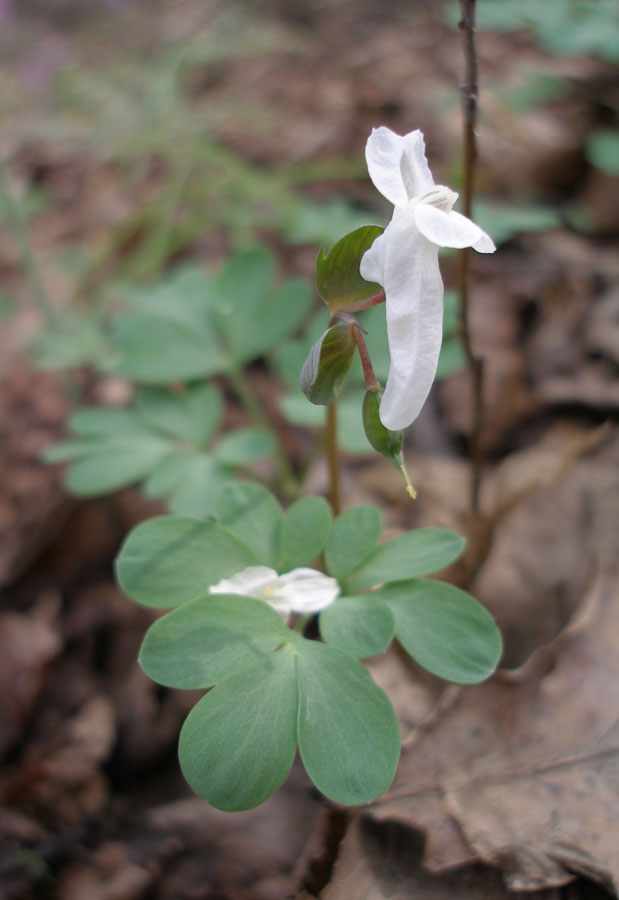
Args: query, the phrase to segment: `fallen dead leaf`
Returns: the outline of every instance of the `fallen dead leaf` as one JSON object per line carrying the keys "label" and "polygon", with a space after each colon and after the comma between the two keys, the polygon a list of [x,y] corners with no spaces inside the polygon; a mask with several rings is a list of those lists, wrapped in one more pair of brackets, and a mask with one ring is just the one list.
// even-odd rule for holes
{"label": "fallen dead leaf", "polygon": [[[422,866],[423,838],[420,834],[394,822],[377,823],[359,816],[352,825],[342,843],[331,883],[321,894],[322,900],[436,900],[499,900],[507,900],[516,896],[503,886],[500,874],[496,869],[476,864],[440,875],[428,872]],[[558,892],[544,892],[543,900],[558,900]],[[541,893],[527,894],[528,900],[542,900]]]}
{"label": "fallen dead leaf", "polygon": [[57,605],[52,597],[50,602],[42,602],[30,613],[5,612],[0,615],[0,685],[6,686],[0,693],[0,758],[9,749],[20,733],[42,686],[46,666],[60,651],[62,644],[56,621]]}
{"label": "fallen dead leaf", "polygon": [[[617,571],[601,570],[572,623],[554,643],[552,650],[556,661],[553,669],[531,667],[530,677],[516,682],[500,675],[480,686],[458,690],[444,714],[432,717],[425,726],[421,723],[404,752],[392,789],[373,805],[372,815],[379,820],[391,820],[428,832],[424,863],[431,870],[440,871],[476,858],[501,869],[510,889],[531,890],[568,884],[579,873],[585,874],[615,892],[619,887],[619,781],[618,770],[619,750],[616,689],[619,673],[616,649],[619,642],[619,595]],[[407,685],[401,685],[395,705],[406,703]],[[453,844],[454,831],[460,830],[462,838]]]}

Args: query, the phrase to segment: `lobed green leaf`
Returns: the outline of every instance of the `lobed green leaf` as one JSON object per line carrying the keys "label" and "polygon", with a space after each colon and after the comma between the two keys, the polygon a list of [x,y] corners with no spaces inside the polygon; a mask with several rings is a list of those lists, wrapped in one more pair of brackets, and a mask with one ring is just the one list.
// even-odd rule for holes
{"label": "lobed green leaf", "polygon": [[318,789],[335,802],[347,805],[356,805],[373,800],[388,788],[393,778],[400,753],[400,736],[395,712],[388,698],[375,683],[361,662],[345,652],[318,642],[300,639],[295,642],[299,696],[298,727],[298,741],[300,754],[308,774]]}
{"label": "lobed green leaf", "polygon": [[280,616],[264,602],[253,598],[235,595],[211,594],[186,603],[156,621],[147,631],[140,652],[139,661],[146,674],[159,684],[179,688],[206,688],[228,678],[266,658],[286,639],[287,630]]}
{"label": "lobed green leaf", "polygon": [[281,572],[286,572],[296,568],[309,565],[322,551],[327,540],[331,525],[331,508],[324,498],[316,496],[308,496],[295,501],[288,509],[284,516],[281,537],[281,550],[277,568]]}
{"label": "lobed green leaf", "polygon": [[215,503],[216,514],[220,523],[230,533],[234,535],[250,549],[260,564],[276,568],[280,554],[283,515],[279,504],[273,495],[265,488],[258,484],[246,482],[235,482],[225,486],[218,494]]}
{"label": "lobed green leaf", "polygon": [[288,648],[284,647],[266,659],[217,685],[191,711],[181,731],[179,746],[179,757],[183,774],[195,792],[220,810],[235,811],[252,808],[264,801],[282,784],[289,772],[295,756],[297,733],[298,695],[295,674],[295,656]]}
{"label": "lobed green leaf", "polygon": [[456,533],[442,528],[420,528],[391,539],[380,545],[373,550],[363,563],[348,574],[346,580],[346,591],[351,592],[374,586],[381,583],[398,581],[432,573],[443,568],[460,556],[465,546],[465,539]]}
{"label": "lobed green leaf", "polygon": [[209,586],[246,568],[257,563],[257,559],[248,547],[217,523],[176,516],[162,516],[145,521],[131,531],[122,546],[117,561],[117,577],[122,590],[134,601],[146,606],[158,608],[173,607],[203,596]]}
{"label": "lobed green leaf", "polygon": [[366,658],[383,652],[390,644],[395,632],[395,621],[391,609],[372,593],[353,597],[341,597],[322,611],[319,618],[319,627],[322,638],[329,644],[360,658]]}
{"label": "lobed green leaf", "polygon": [[374,505],[366,504],[344,511],[334,520],[325,549],[325,559],[328,572],[340,580],[361,565],[376,545],[380,537],[382,529],[382,515]]}
{"label": "lobed green leaf", "polygon": [[500,633],[490,613],[469,594],[452,585],[436,580],[414,579],[409,581],[385,585],[374,593],[391,607],[395,618],[397,638],[405,649],[420,665],[441,678],[457,683],[470,684],[482,681],[493,672],[501,655],[502,645]]}

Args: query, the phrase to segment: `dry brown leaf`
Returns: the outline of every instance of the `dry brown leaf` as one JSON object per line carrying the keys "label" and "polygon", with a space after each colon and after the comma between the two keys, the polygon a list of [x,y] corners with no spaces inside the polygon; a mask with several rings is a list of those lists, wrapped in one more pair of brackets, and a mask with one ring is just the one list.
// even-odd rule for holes
{"label": "dry brown leaf", "polygon": [[[477,864],[439,875],[428,872],[422,866],[423,840],[419,833],[392,822],[379,824],[359,817],[351,826],[342,844],[331,882],[321,894],[322,900],[435,900],[506,900],[514,895],[503,886],[500,874],[497,870]],[[556,894],[544,892],[544,900],[556,900]],[[529,900],[542,899],[540,894],[527,894]]]}
{"label": "dry brown leaf", "polygon": [[534,447],[510,456],[487,481],[483,504],[497,519],[488,556],[470,590],[497,618],[505,640],[504,666],[517,667],[538,647],[553,639],[562,629],[579,603],[594,561],[604,565],[619,557],[619,531],[616,526],[616,516],[619,505],[619,434],[607,430],[589,431],[571,426],[556,426]]}
{"label": "dry brown leaf", "polygon": [[[439,870],[465,862],[471,855],[501,868],[510,888],[529,890],[566,884],[581,872],[616,891],[619,887],[619,780],[618,769],[619,751],[616,686],[619,680],[619,589],[615,570],[601,573],[570,627],[555,642],[552,649],[557,661],[550,672],[532,666],[529,677],[516,683],[499,676],[478,687],[458,690],[450,707],[418,728],[413,741],[404,751],[392,790],[373,805],[372,815],[381,820],[393,820],[428,832],[425,861],[429,869]],[[457,828],[463,836],[458,843],[452,840]]]}
{"label": "dry brown leaf", "polygon": [[0,683],[4,688],[0,693],[0,758],[17,738],[29,714],[43,683],[46,665],[60,652],[62,643],[55,620],[56,616],[56,603],[43,602],[28,615],[7,611],[0,616]]}

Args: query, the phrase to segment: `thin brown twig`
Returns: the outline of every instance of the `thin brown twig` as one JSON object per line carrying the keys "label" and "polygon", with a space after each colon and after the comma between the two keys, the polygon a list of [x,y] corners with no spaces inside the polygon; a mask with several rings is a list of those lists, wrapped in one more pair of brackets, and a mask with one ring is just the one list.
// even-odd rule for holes
{"label": "thin brown twig", "polygon": [[[471,217],[476,172],[477,150],[475,130],[477,115],[478,81],[475,41],[475,0],[460,0],[461,16],[459,27],[462,35],[465,64],[464,82],[461,87],[463,120],[464,182],[463,198],[465,216]],[[472,345],[470,322],[469,271],[470,248],[464,248],[461,252],[459,278],[459,289],[462,313],[462,333],[472,385],[472,419],[469,440],[469,449],[472,466],[471,491],[471,508],[474,514],[478,514],[483,461],[482,442],[483,416],[483,382],[484,370],[483,359],[475,355]]]}

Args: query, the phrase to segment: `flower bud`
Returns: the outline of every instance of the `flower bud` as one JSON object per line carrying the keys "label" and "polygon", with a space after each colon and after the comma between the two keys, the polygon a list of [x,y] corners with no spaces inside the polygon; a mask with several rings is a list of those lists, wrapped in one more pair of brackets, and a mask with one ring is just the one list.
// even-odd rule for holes
{"label": "flower bud", "polygon": [[366,391],[362,408],[362,418],[365,434],[372,447],[392,462],[399,470],[403,476],[406,484],[406,489],[413,500],[416,496],[416,492],[411,483],[405,467],[402,453],[403,443],[403,431],[391,431],[382,424],[379,414],[380,402],[383,392],[382,388],[374,387]]}

